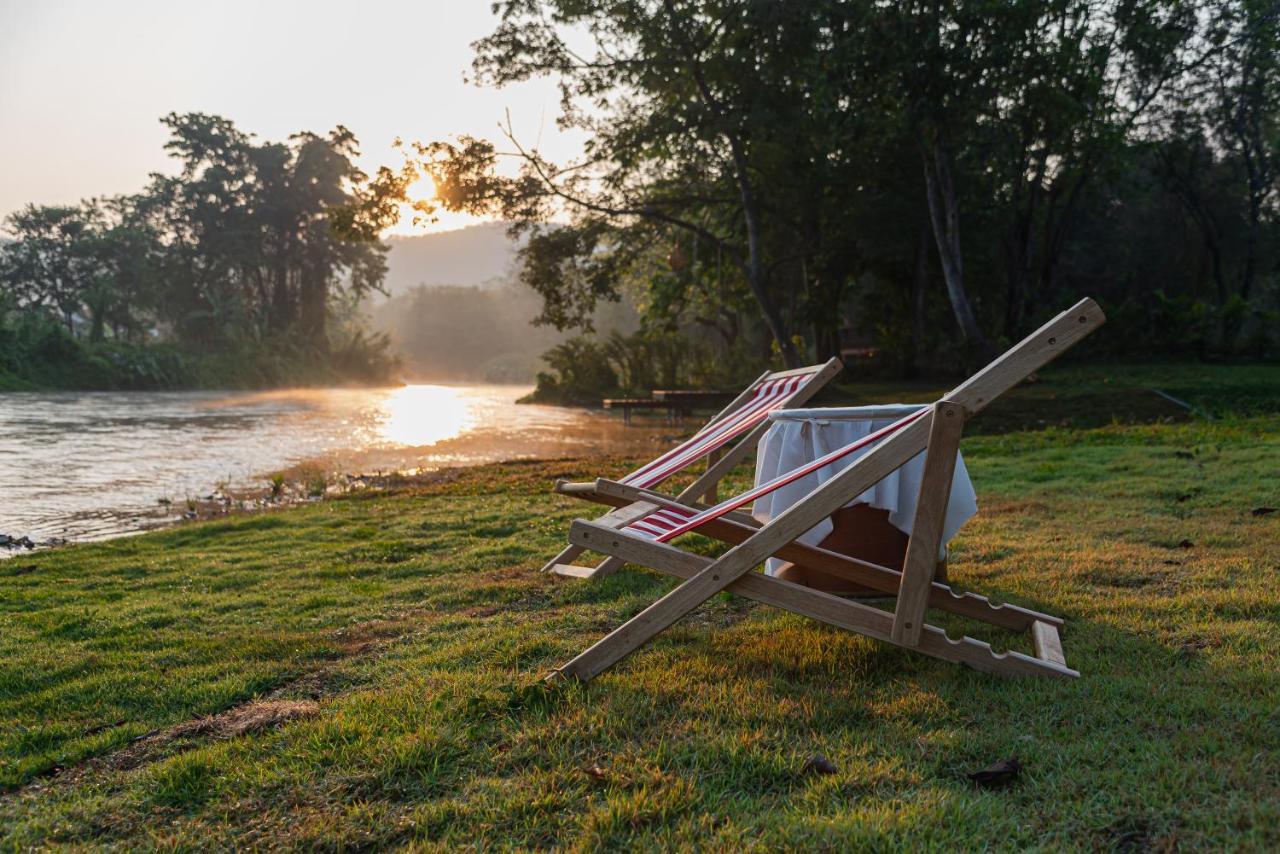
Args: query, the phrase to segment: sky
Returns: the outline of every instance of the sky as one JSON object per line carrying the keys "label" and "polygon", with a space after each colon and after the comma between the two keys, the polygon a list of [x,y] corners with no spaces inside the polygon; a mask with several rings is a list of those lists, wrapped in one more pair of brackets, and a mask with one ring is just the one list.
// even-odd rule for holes
{"label": "sky", "polygon": [[[219,113],[259,139],[279,141],[300,130],[323,132],[343,123],[361,142],[363,169],[399,164],[393,139],[429,141],[465,134],[495,139],[508,110],[521,143],[534,143],[553,161],[564,161],[581,151],[581,137],[557,131],[558,94],[552,81],[540,80],[498,90],[479,88],[462,80],[472,61],[471,43],[495,28],[489,0],[364,0],[357,2],[274,0],[0,0],[0,218],[29,203],[67,205],[83,198],[139,191],[152,171],[174,171],[162,148],[167,136],[158,119],[171,111]],[[461,227],[479,220],[445,212],[438,223],[424,228],[403,223],[394,231],[404,234]]]}

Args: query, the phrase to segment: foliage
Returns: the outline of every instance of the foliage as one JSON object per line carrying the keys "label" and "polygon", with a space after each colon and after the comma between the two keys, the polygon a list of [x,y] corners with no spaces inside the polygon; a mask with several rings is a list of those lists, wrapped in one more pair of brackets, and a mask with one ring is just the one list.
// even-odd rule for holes
{"label": "foliage", "polygon": [[192,360],[178,348],[166,345],[146,346],[114,338],[95,342],[77,338],[55,319],[42,313],[26,312],[7,316],[0,312],[0,390],[47,387],[132,389],[175,388],[189,386],[194,382]]}
{"label": "foliage", "polygon": [[[413,172],[381,169],[372,179],[354,166],[357,139],[342,126],[325,136],[297,133],[286,143],[258,143],[221,117],[195,113],[163,118],[171,136],[165,149],[179,161],[176,175],[155,175],[143,193],[58,207],[29,206],[5,220],[14,239],[0,246],[1,324],[14,328],[14,334],[55,342],[44,317],[64,326],[64,375],[57,384],[166,387],[191,382],[192,371],[171,370],[134,354],[160,344],[204,364],[252,353],[289,354],[308,372],[384,381],[394,366],[386,354],[386,342],[349,330],[358,298],[378,288],[386,268],[380,230],[393,223]],[[97,373],[76,367],[72,358],[107,360],[108,368]],[[6,368],[19,376],[34,372],[8,356]],[[299,373],[264,364],[262,374]],[[112,372],[109,362],[130,361]],[[71,339],[87,341],[85,348],[73,347]]]}
{"label": "foliage", "polygon": [[238,341],[212,352],[184,348],[172,342],[137,343],[112,337],[96,342],[71,334],[63,324],[42,313],[20,312],[0,320],[0,391],[57,389],[148,390],[203,388],[255,388],[301,385],[328,385],[352,382],[372,384],[383,383],[398,370],[398,361],[388,354],[389,343],[384,336],[370,336],[359,327],[343,332],[347,325],[331,333],[340,343],[321,359],[315,352],[288,340],[273,344],[250,339]]}
{"label": "foliage", "polygon": [[[587,687],[553,692],[535,687],[538,678],[671,587],[671,580],[631,568],[599,583],[572,583],[536,572],[583,506],[547,493],[548,478],[622,474],[635,460],[514,464],[459,471],[416,486],[0,561],[0,786],[0,847],[237,848],[515,848],[862,849],[1153,848],[1274,850],[1280,843],[1273,763],[1280,692],[1280,605],[1275,580],[1280,514],[1253,515],[1253,508],[1280,506],[1273,474],[1280,454],[1274,370],[1182,365],[1109,373],[1111,384],[1053,369],[1013,395],[1077,396],[1070,413],[1102,426],[967,437],[963,448],[982,511],[952,544],[951,578],[1002,601],[1065,614],[1064,646],[1078,682],[997,679],[729,597],[719,598]],[[1244,383],[1257,385],[1266,418],[1219,410],[1214,421],[1115,423],[1113,408],[1181,380],[1192,403]],[[1012,754],[1027,768],[1020,781],[1001,791],[976,790],[964,775]],[[944,627],[1027,652],[1027,639],[955,620]],[[805,762],[817,752],[831,759],[835,774],[805,775]],[[1024,424],[1040,413],[1013,399]],[[737,471],[732,488],[748,486],[749,471]]]}
{"label": "foliage", "polygon": [[[758,366],[773,350],[789,365],[838,353],[842,334],[868,338],[904,373],[957,366],[1028,332],[1049,312],[1081,295],[1093,295],[1135,322],[1109,336],[1117,350],[1162,353],[1182,347],[1181,332],[1160,327],[1157,293],[1211,316],[1201,352],[1275,355],[1266,333],[1280,262],[1280,206],[1277,202],[1280,18],[1267,0],[1053,0],[875,3],[863,0],[768,4],[735,0],[511,0],[497,4],[500,20],[493,33],[476,44],[476,80],[497,87],[547,75],[562,87],[561,125],[587,133],[588,151],[577,163],[552,164],[507,129],[506,154],[490,141],[467,138],[418,145],[421,167],[434,175],[448,208],[499,213],[526,235],[521,276],[543,299],[542,323],[591,331],[590,312],[603,301],[632,298],[650,328],[702,326],[726,350],[741,347]],[[520,166],[515,176],[501,167],[507,155]]]}
{"label": "foliage", "polygon": [[756,376],[750,360],[743,358],[724,359],[722,349],[690,335],[687,330],[661,331],[643,329],[627,335],[615,330],[604,337],[582,336],[571,338],[552,348],[542,356],[552,371],[537,374],[537,387],[526,401],[595,406],[606,397],[630,397],[647,398],[654,388],[714,388],[741,385]]}
{"label": "foliage", "polygon": [[577,336],[554,346],[542,356],[553,373],[538,372],[535,392],[527,398],[527,402],[542,402],[579,405],[597,405],[602,398],[623,396],[617,373],[610,362],[606,349],[591,337]]}

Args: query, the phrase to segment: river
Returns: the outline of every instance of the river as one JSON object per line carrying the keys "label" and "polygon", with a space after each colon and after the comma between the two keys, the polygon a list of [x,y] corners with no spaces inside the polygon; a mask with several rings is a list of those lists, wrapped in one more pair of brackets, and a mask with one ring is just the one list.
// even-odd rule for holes
{"label": "river", "polygon": [[264,487],[270,472],[311,462],[329,472],[419,471],[496,461],[619,453],[649,454],[671,442],[673,429],[658,420],[624,428],[619,417],[596,411],[514,403],[530,389],[508,386],[418,384],[386,389],[314,389],[245,393],[207,392],[0,393],[0,534],[75,541],[103,539],[162,525],[179,518],[187,499],[199,499],[219,489],[232,491]]}

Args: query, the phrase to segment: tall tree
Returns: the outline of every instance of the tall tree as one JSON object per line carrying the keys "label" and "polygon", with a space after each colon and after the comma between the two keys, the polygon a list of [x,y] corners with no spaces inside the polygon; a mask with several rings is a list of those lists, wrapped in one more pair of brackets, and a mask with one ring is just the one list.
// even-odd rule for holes
{"label": "tall tree", "polygon": [[[539,285],[538,270],[565,269],[567,294],[550,299],[575,309],[549,315],[558,321],[576,323],[595,299],[614,295],[613,275],[644,253],[628,238],[669,234],[662,256],[695,244],[730,268],[749,292],[777,350],[787,364],[798,364],[802,354],[795,337],[800,322],[838,324],[839,276],[826,291],[826,311],[817,310],[804,296],[814,296],[805,262],[820,234],[817,217],[796,206],[797,197],[816,208],[825,201],[815,177],[824,165],[824,153],[814,147],[805,77],[795,73],[795,63],[813,50],[830,44],[829,22],[809,4],[754,3],[743,0],[692,0],[639,3],[516,0],[498,5],[502,19],[495,33],[477,44],[476,69],[481,80],[498,86],[540,75],[556,75],[563,92],[561,125],[589,131],[591,138],[583,161],[556,166],[511,138],[524,167],[519,178],[502,181],[494,176],[495,148],[478,140],[421,147],[447,204],[473,210],[495,211],[522,221],[535,232],[526,253],[531,284]],[[558,229],[534,226],[567,213],[575,231],[552,236]],[[592,45],[580,50],[571,46],[572,32],[588,32]],[[825,334],[827,348],[834,347],[834,334]]]}

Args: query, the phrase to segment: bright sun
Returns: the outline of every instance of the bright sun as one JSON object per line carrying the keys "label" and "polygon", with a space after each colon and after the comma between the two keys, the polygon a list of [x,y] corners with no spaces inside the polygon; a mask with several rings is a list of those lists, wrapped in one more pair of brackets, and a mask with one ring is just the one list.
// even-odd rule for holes
{"label": "bright sun", "polygon": [[432,200],[436,198],[437,192],[437,186],[432,176],[428,174],[423,174],[407,187],[407,194],[410,200]]}
{"label": "bright sun", "polygon": [[411,203],[417,201],[435,201],[437,192],[437,188],[433,178],[428,174],[423,174],[405,189],[409,201],[399,204],[399,223],[391,229],[391,233],[410,234],[436,230],[433,223],[426,221],[422,214],[414,209]]}
{"label": "bright sun", "polygon": [[[388,230],[388,234],[412,235],[456,229],[486,221],[488,217],[480,217],[465,213],[448,211],[438,207],[433,215],[434,221],[426,221],[422,214],[414,209],[410,203],[401,203],[399,207],[400,217],[397,225]],[[438,187],[430,174],[423,174],[407,187],[406,192],[410,201],[437,201]],[[419,220],[415,224],[415,217]]]}

